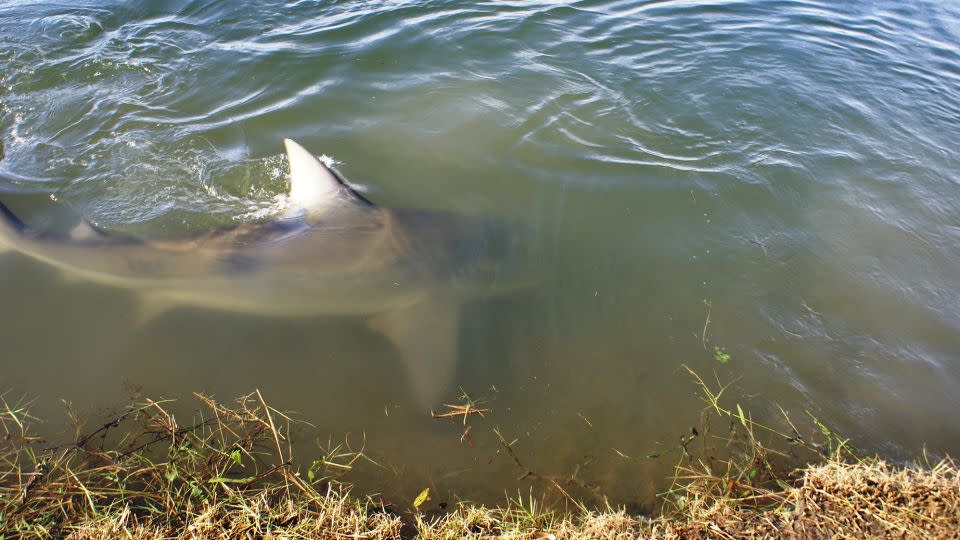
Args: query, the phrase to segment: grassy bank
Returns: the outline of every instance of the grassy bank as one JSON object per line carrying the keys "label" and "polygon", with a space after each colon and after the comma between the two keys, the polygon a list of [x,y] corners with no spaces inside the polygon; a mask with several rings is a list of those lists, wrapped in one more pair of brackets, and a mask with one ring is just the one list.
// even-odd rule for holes
{"label": "grassy bank", "polygon": [[[78,420],[74,443],[52,448],[31,435],[28,407],[4,402],[0,420],[0,539],[62,537],[78,539],[231,538],[611,538],[956,538],[960,532],[960,471],[951,460],[907,468],[857,456],[848,443],[811,418],[820,435],[816,441],[804,437],[785,413],[782,431],[756,423],[739,405],[728,408],[722,404],[723,388],[712,388],[695,376],[707,404],[703,425],[680,440],[675,482],[662,497],[663,511],[655,516],[634,516],[613,507],[591,508],[570,498],[572,512],[556,512],[543,508],[536,497],[519,497],[496,509],[461,504],[444,514],[423,514],[417,500],[401,509],[352,491],[341,478],[363,454],[336,448],[309,464],[293,460],[289,434],[296,422],[254,393],[228,406],[198,394],[199,414],[184,424],[167,410],[168,403],[149,400],[131,407],[102,424],[84,429]],[[781,440],[784,450],[762,441]],[[555,481],[549,489],[567,492]],[[710,421],[722,427],[713,434]]]}

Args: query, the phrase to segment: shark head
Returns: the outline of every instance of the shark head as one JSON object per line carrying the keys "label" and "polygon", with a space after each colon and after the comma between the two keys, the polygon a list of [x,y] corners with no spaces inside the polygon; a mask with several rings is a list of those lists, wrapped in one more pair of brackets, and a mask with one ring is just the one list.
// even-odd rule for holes
{"label": "shark head", "polygon": [[406,264],[418,273],[429,275],[434,279],[447,281],[451,289],[459,291],[493,291],[516,288],[517,274],[524,274],[529,260],[529,237],[523,226],[487,216],[472,217],[441,210],[414,208],[382,209],[356,191],[335,171],[322,160],[293,140],[284,139],[290,167],[290,187],[289,198],[293,214],[305,214],[310,221],[321,223],[351,218],[344,214],[354,214],[354,221],[364,222],[372,212],[386,212],[396,235],[395,240],[402,243],[407,255]]}
{"label": "shark head", "polygon": [[506,220],[485,216],[465,216],[441,210],[397,209],[393,213],[395,219],[407,234],[409,249],[418,255],[409,262],[447,282],[452,289],[470,295],[493,294],[528,286],[531,281],[530,235],[524,226]]}

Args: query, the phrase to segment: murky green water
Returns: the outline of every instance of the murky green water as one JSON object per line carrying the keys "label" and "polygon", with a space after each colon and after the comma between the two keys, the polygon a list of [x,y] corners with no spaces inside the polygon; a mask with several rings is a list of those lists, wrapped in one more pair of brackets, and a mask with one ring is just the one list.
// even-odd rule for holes
{"label": "murky green water", "polygon": [[[486,400],[492,414],[472,420],[472,445],[461,441],[462,425],[433,420],[414,394],[395,348],[360,317],[259,317],[181,306],[141,325],[137,292],[66,279],[55,269],[14,253],[0,254],[2,389],[36,397],[35,414],[57,420],[57,398],[67,398],[89,413],[117,404],[137,386],[143,394],[182,396],[201,389],[226,399],[258,388],[279,408],[296,410],[338,441],[346,435],[392,472],[369,467],[354,474],[363,486],[410,498],[427,485],[474,500],[502,500],[504,490],[527,489],[491,432],[498,426],[530,468],[598,484],[615,502],[643,502],[657,489],[673,462],[622,458],[671,447],[699,418],[699,404],[681,364],[737,382],[732,392],[761,417],[781,405],[801,417],[807,409],[869,450],[904,459],[926,445],[931,453],[960,452],[960,154],[960,10],[951,2],[627,1],[531,2],[174,1],[4,4],[0,9],[0,198],[36,229],[65,230],[82,214],[111,232],[166,238],[277,215],[287,188],[281,139],[289,136],[340,161],[340,169],[368,198],[384,206],[432,208],[514,222],[532,250],[536,283],[506,293],[473,298],[464,305],[453,378],[443,395],[452,402],[461,389]],[[712,347],[724,346],[733,359],[724,366],[713,361]],[[302,455],[317,446],[303,439]]]}

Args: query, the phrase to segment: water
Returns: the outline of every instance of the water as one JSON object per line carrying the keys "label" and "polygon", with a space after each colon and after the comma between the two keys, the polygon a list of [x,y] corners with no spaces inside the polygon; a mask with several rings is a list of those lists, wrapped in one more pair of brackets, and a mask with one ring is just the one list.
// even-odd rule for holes
{"label": "water", "polygon": [[[899,460],[916,454],[923,444],[932,454],[960,453],[960,195],[960,47],[960,10],[950,2],[634,1],[527,2],[170,2],[4,3],[0,11],[0,198],[38,229],[65,230],[82,214],[109,231],[154,238],[267,219],[279,212],[287,189],[281,139],[288,136],[341,162],[340,169],[369,199],[388,207],[427,207],[521,223],[537,252],[536,286],[475,300],[464,308],[455,379],[445,396],[456,401],[459,388],[485,400],[491,415],[472,419],[472,441],[461,441],[463,425],[434,420],[412,395],[395,348],[356,317],[259,317],[183,307],[140,325],[136,293],[66,279],[49,267],[15,254],[0,254],[2,370],[0,388],[37,398],[34,412],[58,430],[57,399],[66,398],[91,415],[118,404],[131,392],[184,397],[201,390],[226,399],[258,388],[276,406],[297,411],[335,441],[348,438],[392,472],[368,466],[353,475],[363,487],[410,499],[426,486],[474,500],[496,501],[529,485],[499,448],[491,429],[499,427],[528,467],[549,475],[576,474],[620,503],[643,503],[659,488],[673,461],[636,458],[672,446],[699,418],[700,404],[681,364],[735,383],[731,395],[765,418],[781,405],[799,418],[808,410],[865,448]],[[724,347],[733,359],[724,366],[713,361],[713,346]],[[298,444],[307,457],[319,444],[304,435]]]}

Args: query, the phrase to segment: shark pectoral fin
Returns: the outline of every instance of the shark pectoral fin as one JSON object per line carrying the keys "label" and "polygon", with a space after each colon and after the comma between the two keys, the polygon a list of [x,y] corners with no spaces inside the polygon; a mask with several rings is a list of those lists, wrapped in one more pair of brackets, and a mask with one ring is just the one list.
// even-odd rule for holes
{"label": "shark pectoral fin", "polygon": [[408,374],[409,381],[419,403],[425,407],[436,406],[448,390],[456,372],[459,340],[460,303],[448,298],[427,298],[410,307],[396,310],[376,316],[370,322],[370,327],[387,337],[399,352]]}
{"label": "shark pectoral fin", "polygon": [[143,326],[156,319],[175,308],[178,303],[163,296],[143,294],[140,298],[136,321],[138,326]]}

